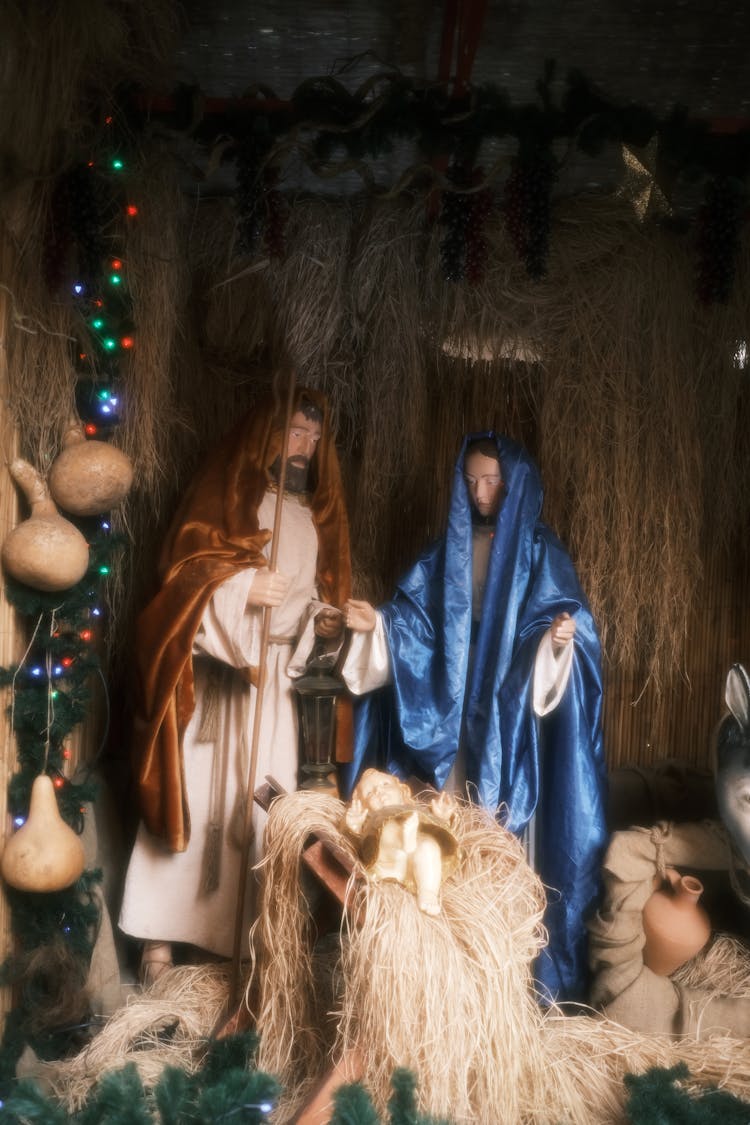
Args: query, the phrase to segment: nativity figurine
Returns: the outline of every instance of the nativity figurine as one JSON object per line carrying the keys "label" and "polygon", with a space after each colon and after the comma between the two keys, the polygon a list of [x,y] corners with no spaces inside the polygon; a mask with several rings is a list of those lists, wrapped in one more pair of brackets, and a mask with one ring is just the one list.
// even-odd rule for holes
{"label": "nativity figurine", "polygon": [[357,842],[361,859],[372,881],[396,881],[416,895],[419,909],[430,916],[440,913],[442,883],[457,867],[460,856],[453,825],[458,808],[456,800],[447,792],[436,794],[428,804],[417,801],[406,784],[392,774],[371,768],[365,770],[354,790],[344,818],[344,827]]}

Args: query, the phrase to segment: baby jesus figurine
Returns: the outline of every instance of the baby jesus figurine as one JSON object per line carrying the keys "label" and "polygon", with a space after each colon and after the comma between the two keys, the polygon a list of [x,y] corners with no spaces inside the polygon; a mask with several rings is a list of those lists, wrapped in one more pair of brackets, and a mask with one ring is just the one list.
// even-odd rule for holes
{"label": "baby jesus figurine", "polygon": [[428,805],[421,805],[414,799],[408,786],[392,774],[367,768],[356,786],[344,819],[345,827],[358,841],[361,858],[371,879],[397,881],[416,894],[418,906],[425,914],[438,915],[441,907],[440,890],[443,879],[455,869],[459,860],[458,843],[452,827],[458,807],[454,798],[444,792],[434,797]]}

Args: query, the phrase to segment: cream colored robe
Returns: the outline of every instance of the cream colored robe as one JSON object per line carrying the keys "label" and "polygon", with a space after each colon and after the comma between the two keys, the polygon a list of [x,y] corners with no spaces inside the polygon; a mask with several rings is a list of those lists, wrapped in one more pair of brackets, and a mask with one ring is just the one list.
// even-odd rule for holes
{"label": "cream colored robe", "polygon": [[[232,956],[240,870],[240,851],[244,813],[241,800],[247,785],[256,690],[233,670],[257,666],[263,611],[245,604],[256,570],[249,569],[222,583],[209,602],[193,645],[196,698],[196,709],[183,738],[185,776],[192,831],[186,852],[172,853],[140,824],[127,872],[119,926],[125,933],[141,939],[188,943],[222,956]],[[287,668],[310,603],[316,594],[317,534],[309,508],[295,496],[286,495],[281,520],[277,569],[293,580],[284,602],[272,611],[255,785],[260,786],[268,773],[291,793],[297,785],[298,746],[296,705]],[[218,887],[207,892],[202,884],[212,849],[207,846],[210,824],[218,821],[220,834]],[[253,814],[254,838],[250,867],[260,859],[265,815],[256,804]],[[259,507],[259,527],[273,527],[276,494],[268,492]],[[252,894],[245,894],[246,914],[243,925],[243,953],[247,954]],[[304,643],[308,645],[312,628],[307,628]],[[244,878],[254,878],[249,869]]]}

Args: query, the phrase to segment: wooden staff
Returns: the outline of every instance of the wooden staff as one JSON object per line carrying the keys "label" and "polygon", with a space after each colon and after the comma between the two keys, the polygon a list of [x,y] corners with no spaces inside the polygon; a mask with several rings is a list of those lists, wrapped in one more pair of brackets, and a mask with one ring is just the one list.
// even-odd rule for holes
{"label": "wooden staff", "polygon": [[[263,611],[258,666],[258,673],[248,775],[245,797],[245,811],[235,923],[233,953],[231,968],[229,1000],[232,1008],[237,1005],[240,979],[241,954],[248,868],[253,835],[252,820],[263,701],[267,670],[267,654],[270,634],[271,616],[271,607],[264,606]],[[288,438],[294,401],[295,387],[295,374],[292,370],[289,377],[288,396],[278,478],[278,484],[271,543],[269,566],[271,573],[276,570],[287,463]],[[254,890],[254,880],[251,884],[251,907]]]}

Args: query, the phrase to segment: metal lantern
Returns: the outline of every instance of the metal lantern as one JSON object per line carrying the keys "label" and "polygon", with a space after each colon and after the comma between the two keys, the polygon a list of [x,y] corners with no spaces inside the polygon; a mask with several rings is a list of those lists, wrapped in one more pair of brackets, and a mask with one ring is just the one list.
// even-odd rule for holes
{"label": "metal lantern", "polygon": [[300,785],[300,789],[336,789],[329,776],[334,768],[334,752],[336,728],[336,699],[344,690],[344,683],[331,673],[336,657],[336,653],[315,655],[309,661],[304,675],[292,683],[297,696],[298,710],[300,722],[302,755],[301,772],[305,776]]}

